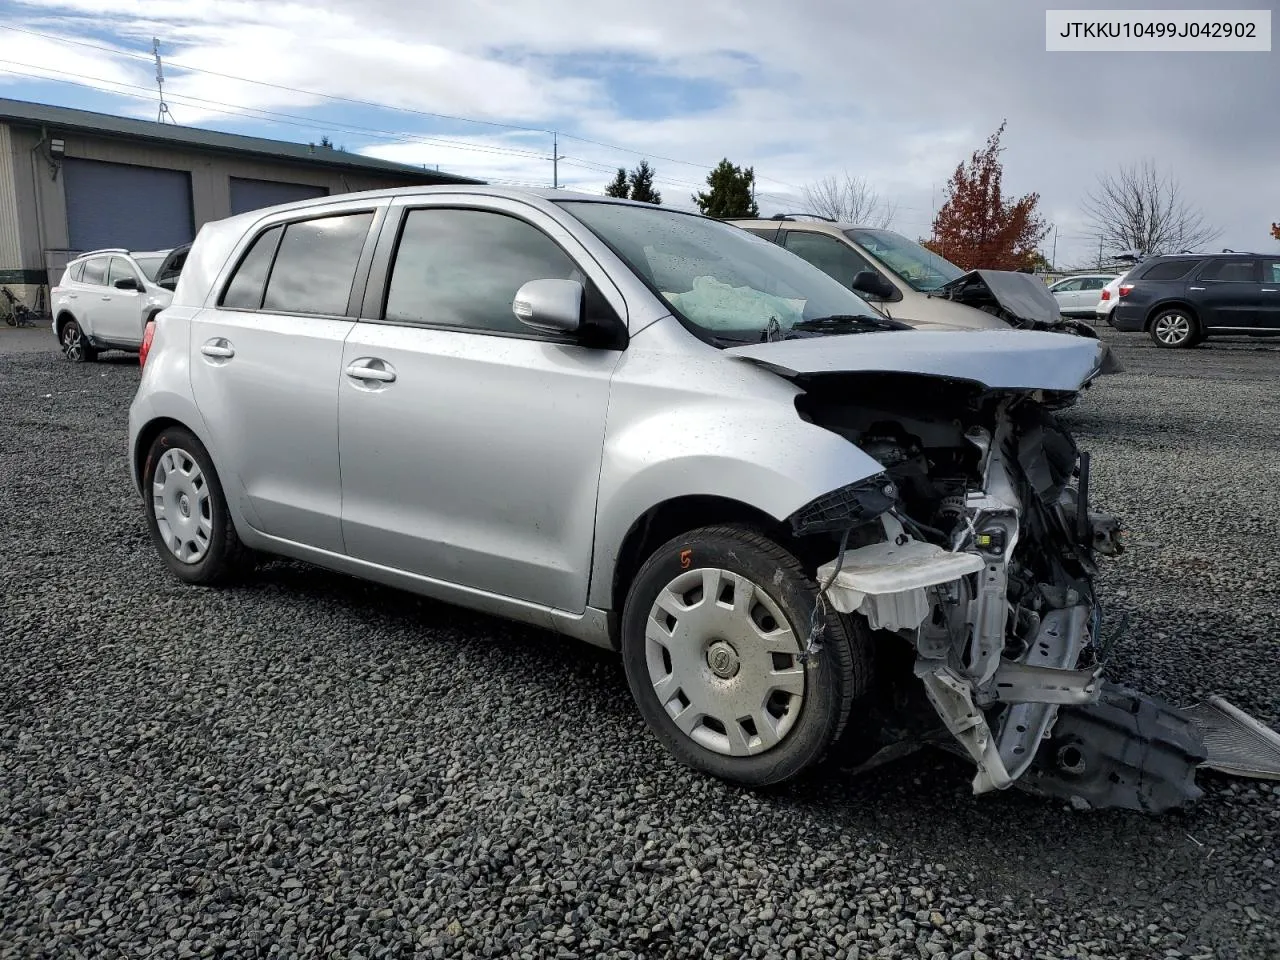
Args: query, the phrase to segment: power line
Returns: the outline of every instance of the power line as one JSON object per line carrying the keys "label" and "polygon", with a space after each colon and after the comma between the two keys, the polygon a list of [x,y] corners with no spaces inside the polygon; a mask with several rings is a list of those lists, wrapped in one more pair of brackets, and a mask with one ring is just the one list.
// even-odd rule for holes
{"label": "power line", "polygon": [[[169,67],[270,88],[303,96],[404,113],[429,118],[487,125],[517,131],[556,136],[636,156],[704,169],[712,169],[714,165],[659,155],[572,134],[521,125],[439,113],[381,103],[376,101],[300,89],[286,85],[234,75],[169,60]],[[108,53],[115,56],[138,60],[150,60],[145,55],[93,42],[49,34],[27,28],[7,25],[7,29],[55,42],[71,44]],[[794,189],[801,189],[792,184],[759,174],[759,178]]]}

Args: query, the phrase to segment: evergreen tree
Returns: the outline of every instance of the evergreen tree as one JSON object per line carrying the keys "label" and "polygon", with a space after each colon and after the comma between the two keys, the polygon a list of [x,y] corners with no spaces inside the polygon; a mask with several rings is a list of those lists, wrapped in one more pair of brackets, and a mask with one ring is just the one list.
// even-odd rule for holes
{"label": "evergreen tree", "polygon": [[626,169],[619,167],[615,177],[605,189],[604,193],[607,197],[626,199],[629,197],[629,187]]}
{"label": "evergreen tree", "polygon": [[630,193],[630,199],[657,205],[661,204],[661,194],[654,189],[653,182],[655,172],[646,160],[642,160],[638,166],[632,170],[628,178]]}
{"label": "evergreen tree", "polygon": [[722,218],[756,218],[760,213],[753,196],[754,180],[754,168],[740,169],[724,158],[707,177],[708,192],[695,194],[693,198],[703,215]]}

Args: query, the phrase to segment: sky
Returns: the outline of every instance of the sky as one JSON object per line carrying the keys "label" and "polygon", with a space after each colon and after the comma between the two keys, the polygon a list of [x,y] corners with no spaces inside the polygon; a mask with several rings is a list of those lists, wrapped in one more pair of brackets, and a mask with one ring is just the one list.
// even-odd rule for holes
{"label": "sky", "polygon": [[[1081,204],[1099,177],[1124,165],[1151,159],[1222,234],[1212,245],[1241,250],[1280,250],[1268,228],[1280,213],[1280,53],[1046,53],[1045,6],[1023,0],[896,0],[892,3],[852,3],[833,0],[472,0],[464,4],[427,0],[111,0],[0,0],[0,96],[154,119],[158,109],[151,39],[159,38],[170,114],[176,123],[304,142],[328,138],[348,150],[513,185],[550,186],[554,131],[558,132],[560,186],[599,193],[617,168],[650,160],[665,204],[687,208],[720,158],[755,169],[762,213],[802,211],[802,187],[830,174],[861,176],[896,206],[895,230],[925,238],[949,174],[1003,122],[1005,195],[1038,192],[1043,215],[1057,227],[1042,247],[1061,266],[1088,264],[1098,252]],[[1276,0],[1162,2],[1160,9],[1269,8]]]}

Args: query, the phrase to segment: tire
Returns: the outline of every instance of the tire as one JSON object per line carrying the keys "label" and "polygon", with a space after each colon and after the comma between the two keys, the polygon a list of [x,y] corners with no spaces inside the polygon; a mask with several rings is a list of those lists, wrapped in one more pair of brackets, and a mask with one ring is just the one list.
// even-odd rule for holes
{"label": "tire", "polygon": [[190,584],[211,586],[232,582],[251,567],[251,554],[242,544],[235,530],[215,468],[205,447],[189,430],[174,425],[161,432],[153,442],[147,454],[142,475],[145,519],[153,542],[162,560],[175,576]]}
{"label": "tire", "polygon": [[1181,307],[1163,309],[1153,316],[1149,326],[1150,337],[1157,347],[1173,349],[1193,347],[1201,338],[1201,329],[1199,323],[1189,310]]}
{"label": "tire", "polygon": [[[695,530],[669,541],[650,556],[633,580],[624,606],[621,639],[624,667],[632,696],[651,731],[675,758],[689,767],[741,786],[765,787],[793,779],[816,763],[841,734],[855,699],[867,689],[871,671],[868,633],[823,604],[821,646],[807,665],[802,661],[819,588],[789,551],[754,531],[738,527],[712,527]],[[744,597],[749,584],[751,602],[736,609],[730,601]],[[699,594],[706,584],[717,591],[715,599]],[[790,692],[777,689],[778,677]]]}
{"label": "tire", "polygon": [[97,359],[97,350],[89,343],[80,326],[76,320],[70,319],[63,324],[59,334],[59,340],[63,354],[67,359],[73,362],[91,362]]}

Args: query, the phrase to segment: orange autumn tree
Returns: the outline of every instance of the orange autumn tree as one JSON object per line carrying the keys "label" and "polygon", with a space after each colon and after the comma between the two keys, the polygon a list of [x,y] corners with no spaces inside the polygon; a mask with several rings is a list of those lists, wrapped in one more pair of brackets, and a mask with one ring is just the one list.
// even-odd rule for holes
{"label": "orange autumn tree", "polygon": [[974,152],[968,162],[958,165],[946,187],[946,199],[933,222],[933,239],[924,242],[925,246],[964,269],[1021,270],[1032,266],[1040,243],[1051,229],[1037,211],[1039,194],[1031,192],[1011,202],[1005,200],[1002,191],[1001,137],[1006,126],[1003,121],[997,131],[989,137],[984,148]]}
{"label": "orange autumn tree", "polygon": [[1280,240],[1280,223],[1272,223],[1271,230],[1272,234],[1275,239]]}

